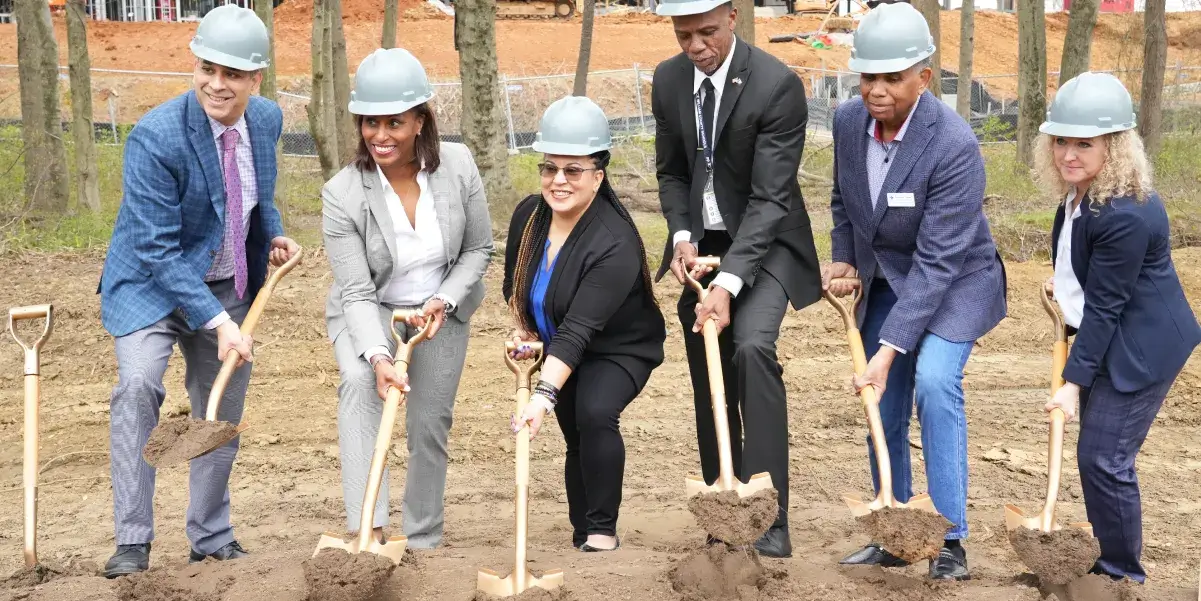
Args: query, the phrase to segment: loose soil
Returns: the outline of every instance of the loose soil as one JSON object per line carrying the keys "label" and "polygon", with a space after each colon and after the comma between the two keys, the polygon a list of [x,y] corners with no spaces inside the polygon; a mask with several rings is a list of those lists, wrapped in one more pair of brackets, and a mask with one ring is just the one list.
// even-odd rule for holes
{"label": "loose soil", "polygon": [[184,418],[162,422],[153,430],[143,451],[143,457],[147,463],[156,467],[162,467],[181,463],[224,443],[232,438],[236,429],[235,425],[222,420],[209,421],[190,418]]}
{"label": "loose soil", "polygon": [[561,587],[550,590],[534,587],[527,590],[513,597],[499,597],[479,591],[477,591],[470,597],[470,601],[507,601],[511,600],[522,601],[572,601],[574,598],[570,590],[565,587]]}
{"label": "loose soil", "polygon": [[749,497],[741,498],[736,491],[724,491],[713,493],[704,493],[690,497],[687,506],[701,528],[716,539],[734,545],[746,545],[755,542],[769,529],[779,513],[778,493],[774,488],[757,492]]}
{"label": "loose soil", "polygon": [[117,594],[120,599],[131,601],[221,601],[223,592],[232,582],[224,580],[218,583],[207,581],[201,586],[197,586],[197,580],[192,577],[196,574],[195,569],[176,571],[155,566],[148,571],[117,579]]}
{"label": "loose soil", "polygon": [[[973,580],[939,585],[926,583],[927,562],[889,570],[842,569],[837,561],[870,541],[842,501],[842,490],[871,490],[860,405],[849,392],[844,329],[838,314],[822,302],[784,315],[777,347],[788,399],[791,559],[758,558],[770,575],[764,588],[744,587],[743,592],[783,601],[1039,601],[1040,590],[1008,540],[1003,505],[1035,506],[1045,493],[1046,474],[1023,467],[1046,464],[1046,403],[1052,328],[1036,293],[1051,271],[1045,264],[1011,262],[1006,264],[1010,287],[1009,316],[977,344],[965,368],[969,483],[967,552]],[[303,569],[323,531],[345,531],[336,417],[338,370],[323,322],[323,306],[333,276],[320,248],[314,248],[277,289],[255,334],[258,349],[244,416],[257,427],[244,433],[229,483],[234,534],[251,555],[236,561],[187,564],[188,469],[158,470],[154,502],[155,538],[150,562],[195,598],[222,589],[221,601],[304,601],[309,593]],[[574,601],[681,601],[666,573],[705,545],[705,534],[690,511],[680,482],[699,469],[691,391],[680,327],[671,325],[665,347],[665,360],[620,418],[627,456],[617,531],[623,546],[609,553],[575,552],[563,484],[564,443],[559,428],[546,427],[530,449],[529,570],[538,574],[561,568]],[[40,560],[61,566],[86,560],[102,566],[114,550],[109,448],[109,396],[117,380],[112,338],[101,329],[95,284],[103,255],[3,255],[6,285],[0,288],[0,307],[53,302],[56,316],[54,332],[42,350],[38,545]],[[441,548],[412,550],[370,601],[467,601],[473,597],[479,568],[510,571],[513,558],[513,457],[509,423],[513,377],[501,354],[512,325],[500,294],[502,266],[499,256],[489,269],[486,300],[470,321],[472,333],[448,446],[445,531]],[[1192,358],[1172,389],[1137,460],[1144,515],[1145,591],[1159,601],[1196,601],[1201,526],[1201,359]],[[0,346],[0,575],[21,569],[22,352],[12,341]],[[117,579],[65,575],[34,587],[0,585],[0,601],[119,601]],[[399,419],[390,461],[390,530],[399,532],[407,467],[405,420]],[[1201,248],[1172,253],[1188,297],[1201,313]],[[1063,524],[1087,520],[1075,467],[1064,470],[1058,515]],[[164,416],[188,406],[182,357],[176,352],[165,374]],[[916,419],[910,432],[914,489],[928,489]],[[681,289],[664,278],[655,291],[669,324],[677,324],[674,303]],[[1065,435],[1065,466],[1074,466],[1078,427],[1070,424]],[[994,449],[1024,462],[984,459]]]}
{"label": "loose soil", "polygon": [[367,552],[351,554],[342,549],[327,548],[320,551],[316,556],[305,561],[303,565],[305,580],[308,586],[308,601],[355,601],[369,598],[391,575],[395,567],[391,560],[375,553]]}
{"label": "loose soil", "polygon": [[909,508],[884,507],[858,519],[867,533],[892,554],[911,563],[925,559],[932,559],[938,556],[948,530],[953,524],[940,514]]}
{"label": "loose soil", "polygon": [[667,573],[673,590],[680,594],[682,601],[704,601],[722,599],[734,599],[744,596],[743,589],[748,588],[756,590],[763,588],[767,581],[766,572],[753,546],[732,546],[717,542],[687,556]]}
{"label": "loose soil", "polygon": [[1064,601],[1161,601],[1147,594],[1149,593],[1133,581],[1128,579],[1116,581],[1108,577],[1092,574],[1088,574],[1072,582],[1067,588],[1067,597]]}
{"label": "loose soil", "polygon": [[1009,539],[1019,557],[1039,578],[1041,582],[1052,585],[1064,585],[1086,574],[1101,554],[1099,541],[1083,529],[1070,527],[1048,533],[1028,528],[1020,527],[1010,532]]}

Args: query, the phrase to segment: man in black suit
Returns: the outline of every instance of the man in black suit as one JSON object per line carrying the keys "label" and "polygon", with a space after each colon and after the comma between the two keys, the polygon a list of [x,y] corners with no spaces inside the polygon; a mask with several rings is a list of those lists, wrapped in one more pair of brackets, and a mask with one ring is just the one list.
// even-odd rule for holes
{"label": "man in black suit", "polygon": [[[776,58],[733,37],[737,13],[728,0],[668,0],[659,4],[657,14],[672,17],[674,31],[683,52],[659,64],[653,78],[652,103],[657,126],[656,141],[657,173],[662,208],[670,233],[657,279],[669,269],[683,284],[685,269],[702,275],[709,292],[703,304],[691,288],[684,289],[678,307],[693,385],[702,473],[709,484],[718,476],[718,456],[701,325],[706,318],[717,321],[735,471],[740,480],[766,470],[779,493],[779,514],[774,524],[755,545],[759,553],[776,558],[792,555],[787,523],[789,462],[786,393],[776,352],[780,324],[789,303],[797,310],[816,302],[821,296],[820,272],[810,225],[797,178],[807,122],[806,96],[801,80]],[[721,267],[713,273],[693,263],[698,254],[722,257]]]}

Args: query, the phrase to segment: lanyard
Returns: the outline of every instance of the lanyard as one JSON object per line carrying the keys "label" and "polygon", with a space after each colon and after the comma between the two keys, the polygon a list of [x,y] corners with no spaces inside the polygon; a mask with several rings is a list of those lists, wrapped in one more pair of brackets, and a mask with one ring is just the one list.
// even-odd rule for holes
{"label": "lanyard", "polygon": [[[713,172],[713,151],[709,140],[706,134],[701,102],[699,91],[694,97],[694,101],[699,132],[707,166],[709,172]],[[714,94],[714,90],[707,93]]]}

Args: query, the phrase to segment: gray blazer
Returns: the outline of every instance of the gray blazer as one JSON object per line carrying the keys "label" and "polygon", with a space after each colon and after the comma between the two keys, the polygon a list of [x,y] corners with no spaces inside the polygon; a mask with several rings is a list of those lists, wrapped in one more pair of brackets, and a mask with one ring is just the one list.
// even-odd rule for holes
{"label": "gray blazer", "polygon": [[[391,348],[393,340],[389,330],[391,310],[381,305],[380,296],[390,281],[395,260],[399,253],[392,223],[383,194],[383,185],[376,170],[363,171],[351,165],[344,168],[323,186],[323,238],[334,279],[326,303],[326,321],[329,338],[333,342],[344,330],[350,334],[357,355],[376,345]],[[439,290],[458,302],[453,318],[466,323],[485,297],[483,277],[494,251],[491,222],[482,181],[469,149],[463,144],[442,142],[440,148],[441,166],[428,177],[449,268]]]}
{"label": "gray blazer", "polygon": [[[975,341],[996,326],[1007,313],[1006,277],[1003,263],[993,240],[983,206],[985,183],[984,163],[974,131],[951,108],[928,92],[923,93],[873,209],[865,160],[869,115],[861,97],[841,103],[834,117],[835,164],[831,206],[834,225],[832,232],[832,261],[855,265],[863,282],[864,297],[856,319],[863,324],[877,261],[898,299],[881,329],[880,338],[911,352],[927,331],[953,342]],[[888,206],[888,193],[912,193],[913,207]]]}

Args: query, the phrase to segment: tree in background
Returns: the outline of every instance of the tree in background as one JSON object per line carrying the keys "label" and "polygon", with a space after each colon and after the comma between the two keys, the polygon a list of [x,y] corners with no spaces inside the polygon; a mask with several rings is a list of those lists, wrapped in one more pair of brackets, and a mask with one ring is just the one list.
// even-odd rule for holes
{"label": "tree in background", "polygon": [[587,81],[591,50],[594,24],[595,0],[583,0],[583,5],[580,48],[577,63],[573,87],[573,96],[586,96]]}
{"label": "tree in background", "polygon": [[89,53],[87,44],[86,29],[87,14],[84,0],[68,0],[66,4],[66,19],[68,31],[69,70],[72,112],[72,136],[75,148],[77,202],[92,211],[99,211],[101,207],[98,178],[97,155],[94,135]]}
{"label": "tree in background", "polygon": [[18,72],[20,92],[25,179],[24,192],[28,207],[35,212],[60,213],[67,211],[69,195],[68,167],[62,127],[58,89],[58,46],[54,35],[48,3],[44,0],[15,0],[14,5],[18,42]]}
{"label": "tree in background", "polygon": [[269,45],[269,51],[268,56],[269,66],[263,70],[259,94],[264,97],[277,102],[277,92],[275,58],[274,29],[274,21],[273,14],[274,4],[272,0],[261,0],[253,3],[256,14],[264,24],[268,33]]}
{"label": "tree in background", "polygon": [[327,17],[327,0],[314,0],[313,8],[311,52],[311,97],[306,109],[310,132],[317,150],[323,177],[326,181],[333,177],[339,168],[338,163],[337,136],[333,129],[333,123],[328,105],[332,100],[332,83],[329,78],[331,47],[329,31],[330,27]]}
{"label": "tree in background", "polygon": [[505,129],[502,125],[501,105],[495,35],[495,0],[460,0],[455,3],[455,12],[458,23],[456,45],[459,50],[459,65],[462,95],[461,130],[464,142],[470,148],[483,179],[494,223],[507,224],[519,194],[513,190],[509,171]]}
{"label": "tree in background", "polygon": [[1166,16],[1166,0],[1146,0],[1144,19],[1144,64],[1142,75],[1141,95],[1138,107],[1138,128],[1148,155],[1154,157],[1159,151],[1162,139],[1162,102],[1163,86],[1167,55]]}
{"label": "tree in background", "polygon": [[937,98],[941,98],[942,92],[941,36],[940,19],[941,6],[939,0],[914,0],[910,3],[920,10],[927,22],[936,49],[931,58],[933,76],[930,83],[929,91]]}
{"label": "tree in background", "polygon": [[1032,166],[1032,150],[1038,127],[1044,119],[1046,107],[1046,60],[1045,7],[1041,0],[1019,0],[1017,8],[1019,39],[1019,79],[1018,84],[1019,108],[1017,138],[1018,165],[1028,167]]}
{"label": "tree in background", "polygon": [[974,0],[964,0],[960,10],[960,47],[956,110],[966,120],[970,119],[971,113],[971,102],[973,87],[972,83],[974,40]]}
{"label": "tree in background", "polygon": [[1070,8],[1068,28],[1065,38],[1058,81],[1058,87],[1083,72],[1088,71],[1090,63],[1092,37],[1097,19],[1099,7],[1099,0],[1072,0]]}
{"label": "tree in background", "polygon": [[743,41],[752,46],[755,46],[754,0],[733,0],[733,6],[738,12],[735,24],[735,34],[738,39]]}
{"label": "tree in background", "polygon": [[356,153],[358,138],[353,117],[349,111],[350,91],[350,84],[346,42],[344,34],[342,0],[328,0],[327,13],[326,17],[331,24],[332,40],[331,69],[334,105],[333,110],[338,149],[339,165],[349,164]]}
{"label": "tree in background", "polygon": [[381,38],[381,48],[390,49],[396,47],[396,35],[399,5],[399,0],[385,0],[384,7],[384,20]]}

